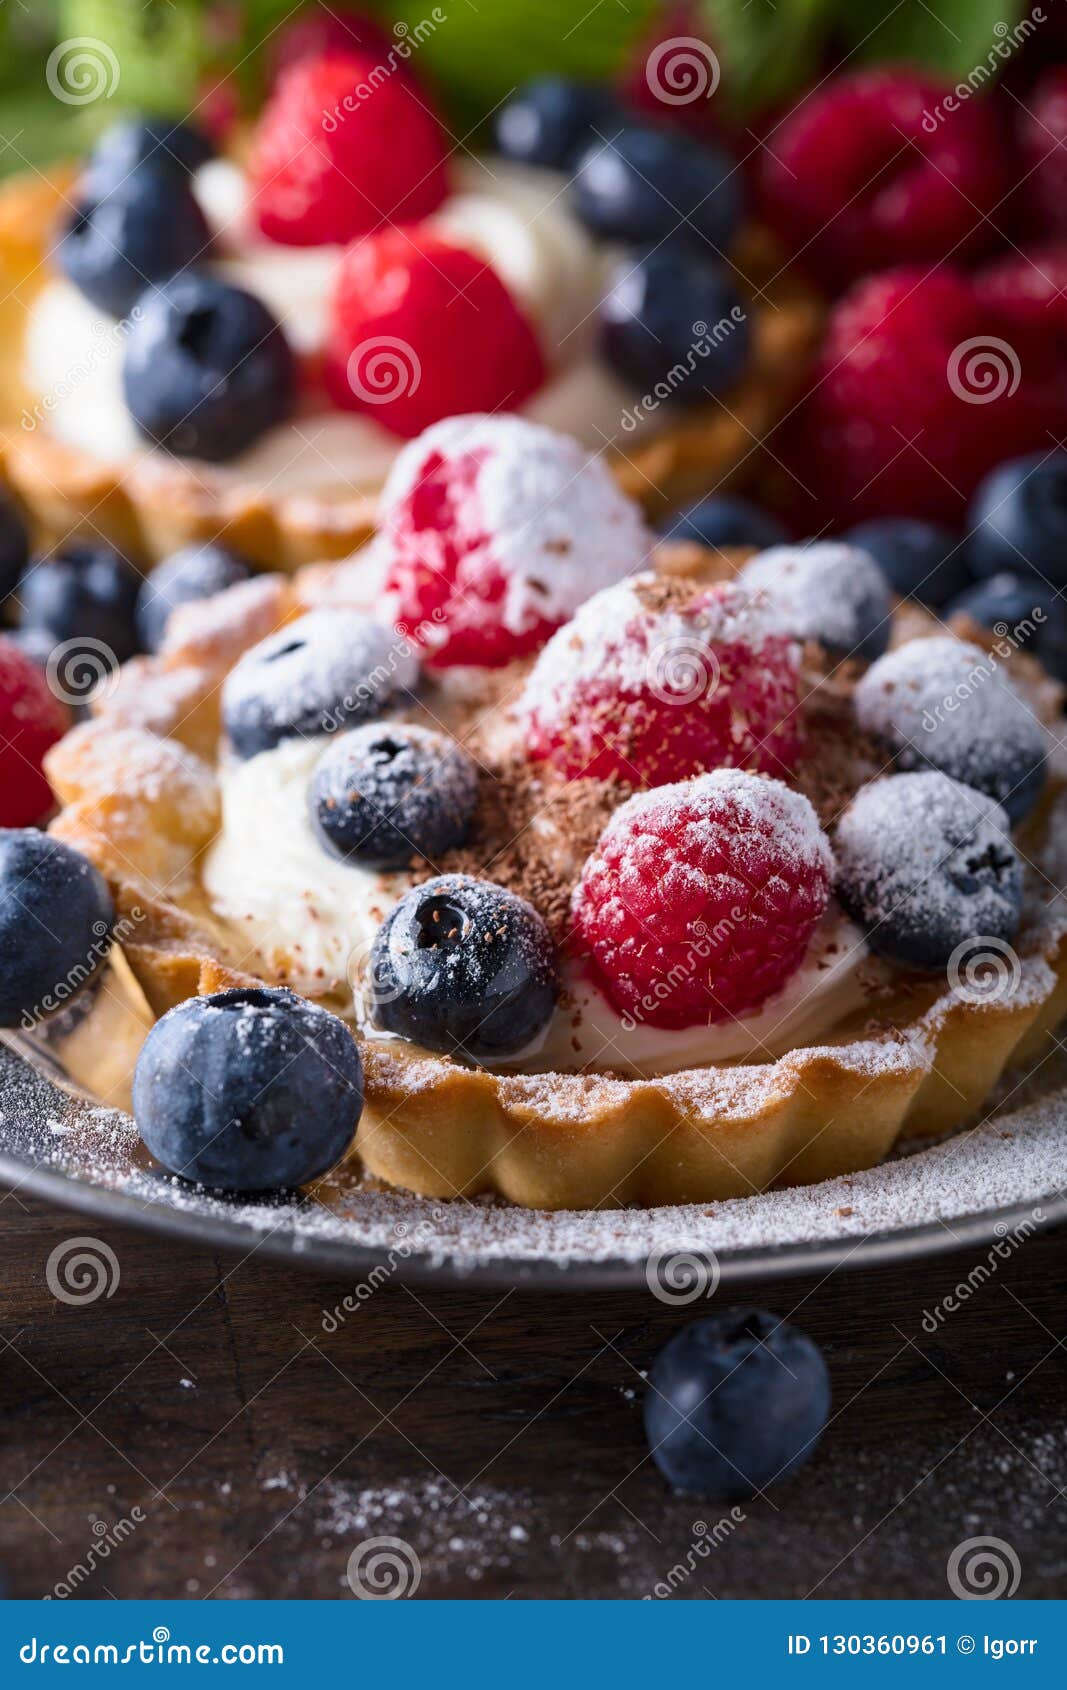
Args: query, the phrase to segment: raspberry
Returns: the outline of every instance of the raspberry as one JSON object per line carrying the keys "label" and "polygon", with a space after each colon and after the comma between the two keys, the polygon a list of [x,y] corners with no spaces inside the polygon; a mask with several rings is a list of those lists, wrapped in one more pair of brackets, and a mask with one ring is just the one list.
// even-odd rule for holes
{"label": "raspberry", "polygon": [[754,1010],[782,987],[798,967],[828,901],[833,858],[809,800],[780,782],[733,770],[722,770],[632,797],[614,814],[583,869],[573,902],[578,936],[591,955],[594,972],[616,1008],[634,1020],[669,1029],[713,1023]]}
{"label": "raspberry", "polygon": [[895,264],[975,254],[997,242],[997,232],[983,214],[992,213],[1009,186],[999,123],[989,102],[976,99],[944,112],[945,87],[905,70],[892,69],[842,76],[802,100],[774,133],[760,163],[762,201],[766,215],[800,258],[835,288],[867,271]]}
{"label": "raspberry", "polygon": [[1030,330],[1043,337],[1046,355],[1056,339],[1067,348],[1067,241],[1009,254],[988,264],[975,273],[973,281],[976,297],[1010,329]]}
{"label": "raspberry", "polygon": [[325,365],[326,386],[336,405],[365,412],[398,435],[410,437],[443,418],[468,411],[518,409],[545,380],[545,364],[533,327],[487,261],[424,228],[385,230],[349,248],[337,271]]}
{"label": "raspberry", "polygon": [[[952,522],[984,474],[997,463],[1048,443],[1049,432],[1061,437],[1067,424],[1066,390],[1050,357],[1055,347],[1047,334],[1038,346],[1031,331],[982,297],[968,278],[944,265],[932,274],[916,269],[892,270],[860,282],[832,311],[812,390],[794,418],[784,451],[795,460],[799,477],[820,502],[819,521],[832,514],[846,527],[866,518],[908,515]],[[798,517],[802,526],[813,526],[813,512]]]}
{"label": "raspberry", "polygon": [[382,79],[380,62],[371,54],[352,51],[299,60],[283,74],[263,110],[254,140],[250,164],[251,214],[264,236],[289,245],[306,246],[346,242],[391,222],[417,219],[437,209],[447,192],[445,143],[438,123],[406,80],[393,74]]}
{"label": "raspberry", "polygon": [[533,758],[547,761],[565,777],[621,778],[631,785],[662,785],[708,769],[730,765],[788,774],[798,759],[799,646],[764,597],[733,584],[699,588],[646,573],[597,593],[551,640],[532,671],[523,696],[527,748]]}
{"label": "raspberry", "polygon": [[394,595],[397,625],[424,648],[427,662],[439,667],[460,664],[499,666],[539,648],[589,594],[639,568],[652,542],[637,506],[623,495],[600,459],[589,456],[574,440],[518,418],[461,415],[441,422],[404,448],[381,495],[379,541],[387,562],[386,590]]}
{"label": "raspberry", "polygon": [[25,827],[41,821],[55,802],[41,765],[46,751],[62,736],[69,724],[67,713],[50,689],[42,671],[10,641],[0,635],[0,827]]}
{"label": "raspberry", "polygon": [[289,67],[301,60],[321,57],[329,53],[359,51],[371,55],[379,66],[387,65],[396,74],[410,75],[410,60],[399,59],[396,42],[381,23],[363,13],[347,8],[334,8],[325,4],[314,4],[295,14],[292,21],[282,26],[270,42],[267,51],[268,80],[272,86]]}
{"label": "raspberry", "polygon": [[1067,235],[1067,65],[1051,67],[1038,79],[1019,112],[1018,137],[1024,171],[1023,191],[1035,228],[1047,234]]}

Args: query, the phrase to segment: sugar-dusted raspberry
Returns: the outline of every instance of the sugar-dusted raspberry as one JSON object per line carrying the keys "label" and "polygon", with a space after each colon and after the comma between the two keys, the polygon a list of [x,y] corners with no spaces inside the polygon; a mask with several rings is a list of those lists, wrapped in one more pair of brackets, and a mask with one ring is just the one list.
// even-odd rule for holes
{"label": "sugar-dusted raspberry", "polygon": [[0,828],[23,827],[40,822],[52,807],[54,800],[42,767],[44,755],[69,727],[69,714],[50,689],[44,674],[11,640],[0,636]]}
{"label": "sugar-dusted raspberry", "polygon": [[328,393],[339,407],[363,412],[398,435],[410,437],[443,418],[473,411],[505,411],[519,408],[545,380],[545,363],[534,327],[498,274],[484,258],[423,226],[383,230],[353,245],[341,259],[335,279],[324,371]]}
{"label": "sugar-dusted raspberry", "polygon": [[577,934],[589,953],[596,976],[615,1005],[634,1020],[665,1028],[711,1024],[754,1010],[783,987],[800,963],[816,926],[826,909],[833,870],[830,848],[808,799],[780,782],[735,770],[720,770],[632,797],[615,813],[583,869],[574,902]]}
{"label": "sugar-dusted raspberry", "polygon": [[538,649],[589,595],[639,568],[653,543],[637,506],[620,491],[606,467],[571,438],[518,418],[474,415],[449,418],[430,429],[400,453],[382,493],[379,545],[384,551],[397,624],[421,644],[427,662],[438,667],[461,664],[498,666]]}
{"label": "sugar-dusted raspberry", "polygon": [[426,103],[402,76],[383,76],[374,54],[354,51],[301,59],[282,74],[260,117],[250,158],[251,214],[262,233],[274,241],[300,246],[343,243],[386,224],[418,219],[437,209],[447,192],[446,149],[442,132]]}
{"label": "sugar-dusted raspberry", "polygon": [[890,265],[964,256],[990,248],[998,232],[986,214],[992,214],[1008,187],[1004,141],[990,101],[955,102],[955,110],[944,110],[945,86],[901,68],[839,76],[805,97],[778,128],[760,160],[762,196],[765,212],[796,254],[835,287],[866,272]]}
{"label": "sugar-dusted raspberry", "polygon": [[1051,323],[1038,348],[1035,333],[1004,313],[962,274],[945,265],[932,272],[911,268],[887,271],[858,284],[832,311],[812,388],[795,416],[789,450],[801,480],[818,501],[817,509],[797,514],[803,527],[833,514],[845,528],[865,519],[888,515],[955,521],[979,481],[995,464],[1061,437],[1067,427],[1067,387],[1048,376],[1057,353]]}
{"label": "sugar-dusted raspberry", "polygon": [[1018,141],[1022,159],[1022,189],[1034,229],[1046,234],[1067,235],[1067,65],[1050,66],[1038,79],[1016,111]]}
{"label": "sugar-dusted raspberry", "polygon": [[632,785],[661,785],[718,767],[737,766],[779,774],[789,774],[799,757],[799,642],[767,596],[734,584],[701,586],[645,572],[596,594],[550,640],[530,675],[522,700],[525,743],[532,758],[547,761],[566,777],[622,778]]}

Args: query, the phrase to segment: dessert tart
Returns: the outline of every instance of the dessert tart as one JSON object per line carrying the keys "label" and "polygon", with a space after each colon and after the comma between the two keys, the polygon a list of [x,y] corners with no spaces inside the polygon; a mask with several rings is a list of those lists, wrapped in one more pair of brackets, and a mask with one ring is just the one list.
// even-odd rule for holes
{"label": "dessert tart", "polygon": [[[656,157],[630,160],[603,143],[624,183],[605,178],[592,118],[546,150],[448,157],[443,133],[404,73],[360,96],[368,68],[356,52],[302,61],[284,75],[238,157],[214,158],[188,127],[127,123],[108,133],[82,170],[13,179],[0,190],[0,268],[8,301],[0,326],[5,376],[0,469],[49,542],[89,534],[143,560],[218,537],[258,564],[283,570],[350,554],[371,532],[376,497],[406,437],[455,412],[514,410],[606,453],[623,487],[650,508],[668,509],[756,466],[759,444],[797,396],[822,317],[815,295],[785,270],[772,237],[743,221],[733,170],[715,153],[649,130]],[[658,219],[625,198],[646,179],[675,182]],[[657,250],[679,227],[692,242]]]}
{"label": "dessert tart", "polygon": [[[382,498],[382,527],[363,558],[253,579],[172,615],[160,653],[130,662],[46,761],[60,805],[51,836],[95,865],[115,900],[115,959],[76,1025],[37,1030],[81,1085],[120,1104],[140,1045],[205,997],[206,1013],[283,988],[348,1022],[362,1057],[364,1096],[353,1168],[420,1193],[449,1197],[486,1192],[545,1209],[712,1201],[874,1166],[904,1138],[939,1136],[976,1117],[1009,1064],[1042,1058],[1067,1007],[1067,924],[1062,907],[1065,773],[1054,729],[1061,693],[1016,641],[946,628],[913,604],[896,601],[870,555],[833,542],[734,556],[650,540],[638,510],[577,446],[519,419],[459,418],[432,428],[401,453]],[[175,1069],[153,1060],[142,1091],[149,1118]]]}

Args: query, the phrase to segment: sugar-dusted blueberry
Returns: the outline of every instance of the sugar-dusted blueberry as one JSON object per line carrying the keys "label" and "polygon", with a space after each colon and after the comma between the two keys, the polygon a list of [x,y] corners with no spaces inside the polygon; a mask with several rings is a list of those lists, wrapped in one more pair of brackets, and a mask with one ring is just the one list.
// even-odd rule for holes
{"label": "sugar-dusted blueberry", "polygon": [[101,543],[73,539],[56,550],[32,561],[20,580],[16,595],[22,607],[22,629],[48,633],[55,645],[75,640],[86,642],[87,651],[96,651],[102,660],[123,662],[138,650],[135,615],[141,577],[131,564],[115,550]]}
{"label": "sugar-dusted blueberry", "polygon": [[772,548],[747,561],[739,575],[743,583],[752,589],[765,591],[797,637],[816,641],[835,656],[874,660],[884,652],[888,643],[892,603],[886,578],[870,554],[855,545],[829,541]]}
{"label": "sugar-dusted blueberry", "polygon": [[1031,571],[1056,588],[1067,588],[1067,453],[1041,451],[1003,463],[981,482],[968,508],[968,523],[972,535],[968,544],[968,560],[973,574],[982,578],[1006,571],[1017,573]]}
{"label": "sugar-dusted blueberry", "polygon": [[0,830],[0,992],[0,1027],[30,1025],[67,1005],[108,955],[115,919],[114,906],[106,884],[98,870],[71,846],[35,829],[15,828]]}
{"label": "sugar-dusted blueberry", "polygon": [[837,893],[845,909],[864,929],[873,951],[907,966],[933,971],[944,968],[960,945],[977,934],[1007,943],[1015,934],[1021,915],[1022,871],[1006,812],[991,797],[933,770],[888,775],[862,788],[840,819],[836,833]]}
{"label": "sugar-dusted blueberry", "polygon": [[736,231],[743,207],[739,173],[727,154],[674,132],[632,123],[615,136],[594,142],[577,158],[571,198],[577,214],[593,233],[610,239],[642,245],[673,239],[724,252]]}
{"label": "sugar-dusted blueberry", "polygon": [[357,611],[320,608],[309,612],[246,651],[227,678],[222,691],[222,723],[237,755],[246,759],[291,737],[333,734],[380,716],[409,695],[417,680],[418,666],[407,641]]}
{"label": "sugar-dusted blueberry", "polygon": [[139,298],[124,344],[123,383],[125,402],[141,434],[177,454],[218,462],[232,458],[289,414],[295,397],[296,363],[283,331],[267,306],[252,294],[210,275],[189,271]]}
{"label": "sugar-dusted blueberry", "polygon": [[617,108],[607,89],[555,76],[541,76],[521,85],[500,108],[493,123],[496,148],[507,158],[523,164],[556,169],[568,169],[578,151],[591,142],[595,132],[612,133],[620,126]]}
{"label": "sugar-dusted blueberry", "polygon": [[286,989],[238,988],[186,1000],[166,1013],[150,1031],[136,1063],[133,1090],[134,1119],[149,1150],[169,1171],[202,1184],[235,1191],[254,1192],[302,1185],[323,1175],[343,1157],[351,1145],[363,1105],[362,1062],[353,1035],[340,1019]]}
{"label": "sugar-dusted blueberry", "polygon": [[865,550],[875,559],[893,590],[902,597],[910,597],[937,609],[967,585],[971,578],[966,564],[964,545],[951,530],[937,523],[906,517],[867,520],[849,530],[844,537],[848,542]]}
{"label": "sugar-dusted blueberry", "polygon": [[211,239],[206,220],[187,182],[170,171],[146,164],[98,196],[89,184],[67,219],[55,249],[55,259],[65,275],[93,305],[115,317],[125,317],[146,289],[171,277],[205,255]]}
{"label": "sugar-dusted blueberry", "polygon": [[513,1055],[531,1044],[544,1030],[552,1014],[558,989],[552,941],[542,917],[525,899],[492,882],[465,875],[443,875],[415,887],[400,900],[378,932],[373,945],[366,1008],[373,1024],[436,1051],[467,1056],[480,1061]]}
{"label": "sugar-dusted blueberry", "polygon": [[1005,675],[997,658],[971,643],[946,635],[911,640],[878,660],[860,680],[853,698],[858,725],[893,751],[900,769],[933,768],[996,799],[1015,823],[1027,813],[1042,792],[1047,770],[1046,732],[1028,703]]}
{"label": "sugar-dusted blueberry", "polygon": [[696,1321],[675,1334],[658,1354],[649,1373],[644,1406],[645,1429],[654,1462],[672,1486],[681,1491],[726,1500],[748,1498],[794,1471],[810,1457],[826,1425],[832,1391],[825,1360],[814,1342],[795,1327],[765,1311],[739,1307]]}
{"label": "sugar-dusted blueberry", "polygon": [[717,494],[708,497],[664,519],[659,526],[659,531],[664,538],[676,541],[691,541],[715,550],[754,546],[764,549],[786,544],[789,539],[788,530],[776,517],[748,499],[733,494]]}
{"label": "sugar-dusted blueberry", "polygon": [[372,723],[354,729],[338,738],[324,753],[315,770],[308,793],[312,825],[325,848],[334,855],[380,869],[400,867],[420,857],[433,861],[442,853],[464,842],[477,798],[477,768],[467,753],[446,734],[404,723]]}
{"label": "sugar-dusted blueberry", "polygon": [[91,151],[83,181],[97,195],[104,194],[123,184],[131,174],[147,165],[170,172],[180,179],[192,175],[215,156],[215,149],[204,133],[189,122],[157,117],[131,117],[119,121],[106,130]]}
{"label": "sugar-dusted blueberry", "polygon": [[169,615],[177,605],[208,598],[248,578],[251,572],[249,563],[233,550],[217,542],[206,542],[183,548],[161,561],[144,579],[138,595],[136,618],[141,642],[145,650],[155,652],[161,644]]}
{"label": "sugar-dusted blueberry", "polygon": [[646,392],[657,407],[664,400],[696,404],[726,389],[738,380],[747,363],[750,345],[749,321],[734,282],[713,254],[673,243],[620,262],[601,308],[601,337],[607,361],[631,383]]}

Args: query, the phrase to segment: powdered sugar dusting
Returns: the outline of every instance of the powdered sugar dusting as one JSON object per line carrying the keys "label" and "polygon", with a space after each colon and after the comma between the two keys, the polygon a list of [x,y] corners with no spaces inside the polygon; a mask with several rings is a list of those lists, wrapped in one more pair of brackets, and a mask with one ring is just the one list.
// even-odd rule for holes
{"label": "powdered sugar dusting", "polygon": [[632,817],[639,812],[655,827],[669,827],[672,812],[681,803],[709,828],[719,828],[724,811],[731,816],[740,840],[749,834],[772,839],[781,865],[807,871],[816,866],[828,880],[833,876],[833,855],[814,808],[805,795],[778,780],[734,769],[724,769],[633,796],[619,808],[610,826],[630,827]]}
{"label": "powdered sugar dusting", "polygon": [[563,622],[588,596],[641,568],[655,543],[636,504],[620,491],[604,462],[569,437],[514,416],[471,415],[450,418],[432,426],[400,452],[384,488],[381,503],[383,545],[388,546],[390,515],[411,494],[430,455],[481,457],[473,486],[480,527],[489,538],[492,552],[507,581],[502,620],[508,630],[518,633],[543,619]]}
{"label": "powdered sugar dusting", "polygon": [[885,577],[872,557],[861,548],[840,542],[823,542],[806,546],[776,546],[757,555],[742,568],[740,577],[749,587],[767,592],[777,603],[792,632],[802,639],[813,639],[836,653],[874,657],[886,648],[892,611],[891,595]]}

